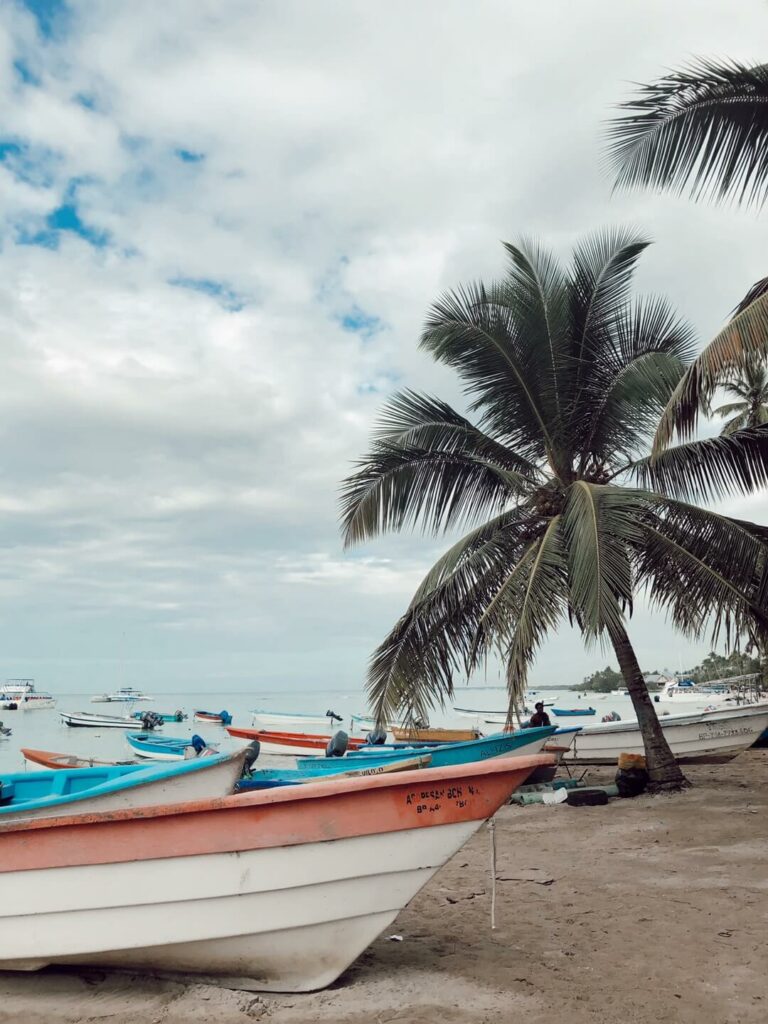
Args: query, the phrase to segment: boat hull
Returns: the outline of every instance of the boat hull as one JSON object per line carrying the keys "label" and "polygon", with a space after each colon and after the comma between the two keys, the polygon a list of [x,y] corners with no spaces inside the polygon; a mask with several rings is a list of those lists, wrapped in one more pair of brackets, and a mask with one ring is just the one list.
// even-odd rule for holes
{"label": "boat hull", "polygon": [[323,731],[332,734],[343,727],[343,722],[333,719],[329,716],[283,713],[255,710],[251,712],[253,727],[269,731],[305,732]]}
{"label": "boat hull", "polygon": [[36,764],[48,769],[64,769],[117,766],[135,763],[131,760],[113,761],[88,758],[56,752],[45,751],[29,748],[21,748],[20,752],[26,761]]}
{"label": "boat hull", "polygon": [[16,811],[12,804],[0,809],[0,825],[10,822],[21,822],[60,817],[63,813],[82,814],[121,811],[162,806],[170,802],[177,803],[225,796],[233,792],[236,783],[242,774],[244,751],[219,760],[207,759],[201,764],[165,775],[140,780],[145,773],[144,765],[132,768],[127,777],[136,782],[125,788],[90,796],[85,794],[69,803],[26,809],[22,803]]}
{"label": "boat hull", "polygon": [[[80,712],[72,713],[60,712],[60,717],[63,723],[70,727],[77,728],[96,728],[137,729],[137,719],[130,717],[122,717],[92,714],[87,712]],[[159,724],[156,728],[160,728]]]}
{"label": "boat hull", "polygon": [[[659,721],[674,757],[679,763],[726,763],[753,744],[768,725],[768,704],[724,711],[720,710],[698,714],[660,717]],[[636,722],[617,722],[585,727],[577,734],[573,746],[564,756],[564,760],[590,764],[615,764],[620,753],[644,754],[644,747],[641,734]]]}
{"label": "boat hull", "polygon": [[478,730],[473,728],[461,729],[428,728],[420,729],[409,729],[401,727],[393,727],[391,731],[397,741],[430,742],[466,742],[479,738],[480,734]]}
{"label": "boat hull", "polygon": [[[279,732],[249,728],[227,727],[227,732],[234,738],[246,739],[250,741],[257,740],[266,753],[289,756],[303,756],[324,758],[331,736],[321,736],[310,734]],[[354,750],[364,746],[368,743],[364,737],[349,737],[347,749]]]}
{"label": "boat hull", "polygon": [[336,780],[241,795],[220,800],[109,815],[89,815],[0,829],[0,969],[33,970],[52,963],[116,967],[166,973],[193,972],[248,989],[283,992],[309,991],[329,985],[396,916],[398,912],[537,766],[550,760],[544,757],[508,758],[446,770],[435,769],[362,779]]}

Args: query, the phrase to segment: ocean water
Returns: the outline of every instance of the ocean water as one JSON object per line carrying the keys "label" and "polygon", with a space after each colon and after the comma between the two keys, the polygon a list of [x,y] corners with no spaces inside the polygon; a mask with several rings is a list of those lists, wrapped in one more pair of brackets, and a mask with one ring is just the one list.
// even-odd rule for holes
{"label": "ocean water", "polygon": [[[153,700],[130,705],[118,703],[91,703],[91,694],[53,694],[57,701],[56,709],[32,711],[0,711],[0,720],[14,732],[8,740],[0,740],[0,773],[29,770],[20,752],[23,747],[107,760],[127,759],[131,756],[123,731],[116,729],[70,728],[61,721],[59,711],[81,711],[120,716],[136,710],[153,710],[169,714],[180,708],[190,716],[182,723],[166,723],[161,734],[174,737],[189,737],[197,732],[209,743],[218,743],[220,751],[237,750],[245,741],[230,738],[224,727],[191,721],[194,709],[213,711],[228,710],[233,716],[233,725],[251,727],[251,709],[278,712],[301,712],[321,715],[331,709],[344,720],[337,728],[350,729],[350,715],[366,713],[366,700],[362,691],[328,690],[321,693],[292,691],[254,693],[209,694],[197,693],[188,695],[155,693]],[[432,725],[467,729],[475,724],[486,734],[501,728],[483,722],[482,711],[503,711],[507,705],[504,687],[461,687],[456,692],[454,705],[479,710],[476,720],[456,715],[451,708],[435,711],[429,716]],[[618,695],[592,694],[580,695],[566,688],[540,689],[529,694],[529,704],[539,699],[567,708],[594,706],[596,716],[561,719],[563,725],[598,723],[604,714],[615,710],[625,720],[634,718],[629,698]],[[258,763],[264,766],[292,766],[292,759],[262,753]]]}

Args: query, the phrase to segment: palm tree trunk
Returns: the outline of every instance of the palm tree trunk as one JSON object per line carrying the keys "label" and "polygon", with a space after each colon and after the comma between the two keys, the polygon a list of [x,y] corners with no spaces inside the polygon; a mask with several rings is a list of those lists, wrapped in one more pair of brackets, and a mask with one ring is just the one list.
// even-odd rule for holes
{"label": "palm tree trunk", "polygon": [[644,744],[647,768],[650,778],[649,790],[653,792],[679,790],[689,784],[672,754],[659,722],[632,645],[624,629],[616,628],[612,633],[611,639],[637,718]]}

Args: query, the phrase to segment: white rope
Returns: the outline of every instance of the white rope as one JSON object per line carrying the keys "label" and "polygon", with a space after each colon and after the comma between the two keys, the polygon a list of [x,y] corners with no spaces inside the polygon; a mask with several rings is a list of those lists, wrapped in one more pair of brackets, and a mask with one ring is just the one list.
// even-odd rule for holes
{"label": "white rope", "polygon": [[491,885],[491,929],[495,931],[496,925],[495,919],[496,909],[496,843],[495,822],[495,818],[490,818],[488,822],[488,827],[490,838]]}

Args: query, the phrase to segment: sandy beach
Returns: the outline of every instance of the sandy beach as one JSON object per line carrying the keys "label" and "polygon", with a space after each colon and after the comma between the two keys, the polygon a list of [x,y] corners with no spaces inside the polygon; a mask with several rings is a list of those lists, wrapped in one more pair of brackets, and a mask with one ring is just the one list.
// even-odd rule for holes
{"label": "sandy beach", "polygon": [[[48,970],[36,975],[0,974],[0,1021],[30,1024],[82,1024],[94,1022],[161,1024],[239,1024],[260,1019],[290,1024],[405,1021],[415,1024],[480,1024],[522,1018],[529,1024],[616,1022],[639,1024],[655,1022],[750,1024],[764,1021],[768,1006],[765,960],[768,897],[768,750],[750,750],[729,765],[687,769],[695,788],[681,795],[611,802],[602,808],[506,807],[497,816],[497,929],[490,929],[489,835],[485,827],[430,883],[397,920],[390,933],[403,941],[381,936],[330,990],[303,996],[272,996],[95,971]],[[590,778],[609,778],[610,771],[592,769]]]}

